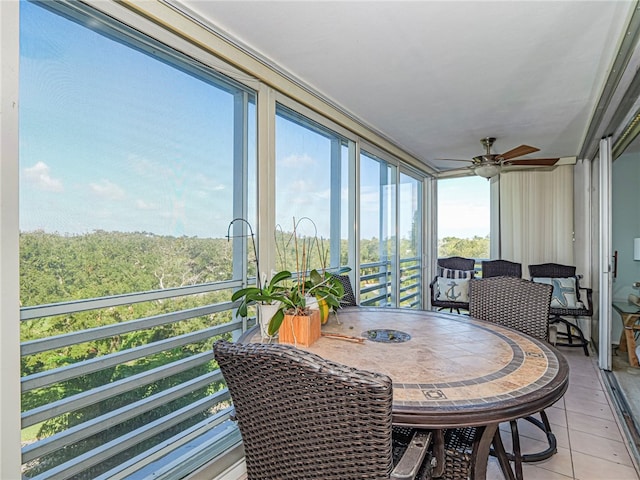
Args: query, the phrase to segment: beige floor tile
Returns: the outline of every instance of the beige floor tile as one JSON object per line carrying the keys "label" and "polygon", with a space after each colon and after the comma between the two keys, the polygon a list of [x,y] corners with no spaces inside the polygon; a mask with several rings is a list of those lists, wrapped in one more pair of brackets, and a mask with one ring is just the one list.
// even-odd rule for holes
{"label": "beige floor tile", "polygon": [[599,403],[608,404],[607,394],[603,390],[571,384],[565,394],[565,403],[572,402],[578,399],[594,401],[594,402]]}
{"label": "beige floor tile", "polygon": [[565,409],[565,404],[564,395],[563,397],[547,408],[554,408]]}
{"label": "beige floor tile", "polygon": [[562,448],[570,448],[570,444],[569,440],[568,429],[557,426],[552,426],[552,433],[556,436],[557,447]]}
{"label": "beige floor tile", "polygon": [[581,413],[569,411],[568,410],[567,415],[569,427],[570,429],[584,432],[618,441],[623,442],[624,438],[620,431],[617,423],[613,420],[602,419]]}
{"label": "beige floor tile", "polygon": [[[561,352],[564,356],[568,363],[573,366],[577,366],[583,368],[591,367],[592,368],[597,368],[597,362],[594,361],[596,357],[586,357],[582,351],[575,350],[563,349]],[[582,356],[578,355],[579,352]]]}
{"label": "beige floor tile", "polygon": [[[527,465],[534,466],[547,471],[573,478],[572,452],[569,449],[558,447],[558,452],[548,459],[540,462],[525,464]],[[526,473],[524,476],[528,479],[529,478]]]}
{"label": "beige floor tile", "polygon": [[[550,458],[541,462],[524,464],[523,468],[525,480],[640,480],[625,446],[624,436],[620,431],[606,391],[603,385],[593,357],[585,357],[580,350],[562,349],[570,365],[570,386],[564,397],[552,407],[545,409],[558,443],[558,453]],[[525,421],[519,421],[519,429],[522,452],[528,453],[546,448],[544,434],[537,428]],[[491,458],[488,470],[487,480],[504,480],[496,459]],[[509,424],[505,423],[500,426],[505,449],[511,451],[511,438]]]}
{"label": "beige floor tile", "polygon": [[573,479],[573,476],[568,476],[547,470],[536,465],[532,464],[524,464],[523,467],[523,477],[527,480],[564,480]]}
{"label": "beige floor tile", "polygon": [[577,452],[574,452],[573,455],[576,480],[637,480],[640,478],[635,469],[631,466],[624,465],[608,461]]}
{"label": "beige floor tile", "polygon": [[614,421],[614,414],[609,406],[601,403],[586,399],[579,398],[575,398],[565,402],[567,412],[587,413],[591,416],[608,420]]}
{"label": "beige floor tile", "polygon": [[506,480],[500,468],[498,461],[494,457],[490,457],[487,468],[487,475],[486,480]]}
{"label": "beige floor tile", "polygon": [[545,409],[548,419],[552,426],[557,425],[563,427],[567,427],[567,413],[565,408],[561,408],[555,406]]}
{"label": "beige floor tile", "polygon": [[[570,370],[570,378],[580,377],[584,376],[585,377],[589,377],[597,375],[597,370],[590,365],[571,364],[570,362],[569,366]],[[578,382],[582,379],[577,379]]]}
{"label": "beige floor tile", "polygon": [[[558,446],[557,453],[546,460],[534,463],[528,463],[528,465],[534,465],[572,478],[573,472],[571,452],[568,448]],[[548,447],[548,443],[545,441],[538,440],[524,436],[520,436],[520,446],[522,454],[534,453],[542,451]],[[506,452],[512,452],[512,443],[510,433],[503,431],[501,436],[503,441]]]}
{"label": "beige floor tile", "polygon": [[625,445],[623,442],[609,439],[592,434],[569,429],[569,437],[572,454],[578,452],[612,462],[632,466],[633,464]]}
{"label": "beige floor tile", "polygon": [[[546,435],[541,429],[529,422],[521,419],[518,423],[518,430],[521,437],[527,437],[544,443],[547,442]],[[555,435],[558,447],[569,448],[569,440],[567,428],[559,425],[554,425],[551,421],[552,431]],[[504,442],[506,438],[511,435],[511,430],[508,422],[500,425],[500,428],[503,433]]]}
{"label": "beige floor tile", "polygon": [[574,372],[570,372],[570,387],[575,385],[576,386],[591,388],[599,390],[604,390],[602,383],[598,374],[594,370],[594,374],[582,375],[574,374]]}

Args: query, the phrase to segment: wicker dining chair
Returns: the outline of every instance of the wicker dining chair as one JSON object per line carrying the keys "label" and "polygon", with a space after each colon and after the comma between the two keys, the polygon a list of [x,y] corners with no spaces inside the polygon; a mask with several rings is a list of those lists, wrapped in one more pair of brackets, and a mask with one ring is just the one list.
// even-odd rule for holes
{"label": "wicker dining chair", "polygon": [[344,292],[342,297],[340,300],[340,306],[343,307],[354,306],[358,306],[355,296],[351,281],[349,275],[343,274],[331,274],[331,276],[337,280],[342,284]]}
{"label": "wicker dining chair", "polygon": [[[586,356],[589,356],[588,341],[578,323],[578,317],[593,317],[592,288],[581,287],[579,282],[580,276],[576,275],[576,267],[554,263],[544,263],[546,264],[529,265],[529,273],[532,280],[534,281],[539,278],[549,278],[553,279],[568,278],[575,278],[575,292],[577,303],[575,308],[552,306],[550,310],[550,320],[551,324],[563,324],[565,327],[565,331],[558,331],[557,335],[566,339],[566,341],[556,342],[558,346],[582,348]],[[586,292],[586,299],[580,297],[580,291]],[[575,322],[572,322],[564,317],[573,317]]]}
{"label": "wicker dining chair", "polygon": [[505,260],[491,260],[482,262],[482,278],[488,278],[500,276],[504,276],[520,278],[522,277],[522,264]]}
{"label": "wicker dining chair", "polygon": [[470,278],[474,277],[475,259],[453,256],[454,257],[440,258],[437,261],[438,272],[430,284],[431,298],[431,305],[439,310],[449,309],[450,312],[456,311],[456,313],[460,313],[460,309],[464,310],[468,310],[468,302],[453,301],[438,299],[438,278],[443,276],[443,272],[446,270],[452,271],[469,272]]}
{"label": "wicker dining chair", "polygon": [[432,465],[430,452],[431,432],[392,426],[392,382],[388,376],[359,370],[326,360],[316,355],[287,345],[250,343],[246,344],[231,343],[221,340],[214,343],[214,354],[230,392],[245,451],[247,473],[249,480],[288,480],[311,479],[325,480],[362,479],[423,479],[431,477]]}
{"label": "wicker dining chair", "polygon": [[[493,322],[522,332],[540,340],[547,341],[549,334],[549,314],[551,297],[553,289],[551,285],[533,282],[519,278],[505,276],[470,280],[469,288],[469,313],[472,318]],[[539,414],[541,418],[527,417],[523,419],[540,428],[546,435],[548,446],[544,451],[531,454],[521,454],[517,420],[510,421],[513,444],[513,453],[509,455],[510,460],[514,460],[516,478],[522,479],[522,462],[534,462],[548,458],[557,452],[557,443],[546,414],[543,409]]]}

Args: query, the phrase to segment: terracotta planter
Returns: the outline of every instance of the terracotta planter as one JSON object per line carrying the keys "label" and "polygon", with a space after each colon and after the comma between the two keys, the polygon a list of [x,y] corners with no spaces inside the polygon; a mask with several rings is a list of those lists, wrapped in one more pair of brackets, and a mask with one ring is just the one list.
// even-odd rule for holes
{"label": "terracotta planter", "polygon": [[319,310],[311,310],[309,316],[303,316],[285,315],[283,322],[279,330],[279,343],[285,343],[303,346],[309,346],[321,337],[321,324]]}

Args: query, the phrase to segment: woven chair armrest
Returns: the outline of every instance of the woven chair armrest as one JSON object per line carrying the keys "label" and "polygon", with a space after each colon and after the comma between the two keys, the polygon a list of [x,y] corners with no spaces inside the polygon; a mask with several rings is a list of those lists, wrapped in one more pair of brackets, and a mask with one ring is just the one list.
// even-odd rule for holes
{"label": "woven chair armrest", "polygon": [[436,293],[437,289],[436,287],[438,278],[436,275],[429,285],[431,294],[431,298],[432,302],[436,300]]}
{"label": "woven chair armrest", "polygon": [[397,480],[414,480],[421,467],[427,453],[432,440],[432,432],[425,430],[416,430],[407,448],[402,457],[398,462],[392,472],[390,478]]}
{"label": "woven chair armrest", "polygon": [[582,290],[586,292],[587,296],[587,304],[588,302],[587,308],[588,314],[584,315],[587,316],[592,316],[593,314],[593,308],[592,295],[593,291],[592,288],[584,287],[580,287],[580,290]]}

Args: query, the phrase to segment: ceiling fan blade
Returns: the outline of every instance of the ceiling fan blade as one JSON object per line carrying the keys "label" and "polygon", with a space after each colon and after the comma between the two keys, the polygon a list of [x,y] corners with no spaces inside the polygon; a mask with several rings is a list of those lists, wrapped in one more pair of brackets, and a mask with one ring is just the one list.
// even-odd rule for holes
{"label": "ceiling fan blade", "polygon": [[468,166],[464,167],[459,167],[448,169],[442,169],[441,172],[445,172],[449,173],[450,172],[461,172],[468,171],[473,169],[473,166]]}
{"label": "ceiling fan blade", "polygon": [[511,160],[504,162],[504,165],[512,166],[513,165],[532,166],[530,167],[537,166],[553,166],[558,162],[559,158],[541,158],[537,159],[529,159],[515,160]]}
{"label": "ceiling fan blade", "polygon": [[507,160],[539,151],[539,148],[534,147],[526,145],[521,145],[517,147],[502,154],[498,155],[499,158],[503,160]]}
{"label": "ceiling fan blade", "polygon": [[444,161],[461,162],[472,163],[472,160],[466,159],[458,159],[444,158],[435,159],[438,161]]}

